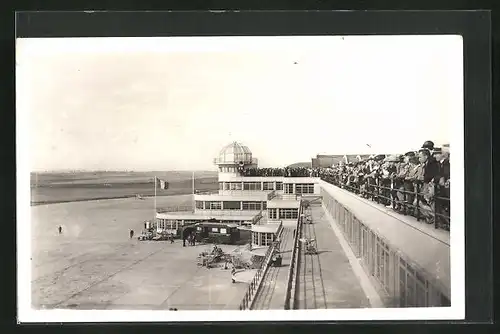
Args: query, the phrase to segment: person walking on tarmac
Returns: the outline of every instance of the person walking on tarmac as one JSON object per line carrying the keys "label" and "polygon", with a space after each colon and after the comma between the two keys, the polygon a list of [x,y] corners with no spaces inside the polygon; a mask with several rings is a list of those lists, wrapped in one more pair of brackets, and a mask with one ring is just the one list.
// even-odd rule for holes
{"label": "person walking on tarmac", "polygon": [[134,230],[131,229],[129,233],[130,239],[132,239],[134,235]]}
{"label": "person walking on tarmac", "polygon": [[58,229],[59,234],[62,234],[62,226],[59,226]]}

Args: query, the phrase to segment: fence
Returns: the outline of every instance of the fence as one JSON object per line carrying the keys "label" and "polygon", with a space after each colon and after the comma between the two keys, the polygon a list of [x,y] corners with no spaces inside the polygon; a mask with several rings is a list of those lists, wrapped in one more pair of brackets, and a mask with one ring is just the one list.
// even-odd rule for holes
{"label": "fence", "polygon": [[[297,226],[295,231],[294,242],[292,250],[292,253],[287,280],[287,288],[285,298],[284,309],[289,310],[290,308],[295,309],[297,308],[298,292],[298,280],[299,260],[301,249],[301,245],[300,240],[302,233],[302,227],[303,221],[302,217],[303,207],[302,202],[299,211],[299,216],[297,222]],[[291,299],[293,294],[293,300]]]}
{"label": "fence", "polygon": [[317,177],[319,172],[306,168],[250,168],[244,170],[242,174],[245,176],[270,177],[274,176],[287,177]]}
{"label": "fence", "polygon": [[450,193],[449,188],[433,183],[412,182],[390,179],[386,179],[378,177],[366,179],[362,182],[354,182],[354,186],[349,182],[343,182],[338,174],[335,176],[322,176],[321,179],[329,183],[381,204],[389,206],[396,211],[405,215],[413,215],[418,221],[425,219],[437,229],[439,228],[449,230],[450,222],[450,200],[449,196],[443,196]]}
{"label": "fence", "polygon": [[237,209],[213,210],[197,209],[196,211],[196,215],[217,216],[244,216],[245,218],[250,217],[252,217],[247,219],[250,219],[254,217],[254,216],[258,214],[261,210],[243,210]]}
{"label": "fence", "polygon": [[247,190],[241,189],[243,190],[217,190],[197,191],[196,190],[195,195],[209,195],[228,196],[246,196],[259,195],[261,196],[268,195],[269,191],[267,190]]}
{"label": "fence", "polygon": [[175,212],[194,212],[194,208],[191,206],[171,206],[173,207],[168,207],[156,209],[158,213]]}
{"label": "fence", "polygon": [[[275,250],[279,243],[275,241],[268,249],[264,257],[264,260],[261,265],[258,269],[247,290],[239,307],[240,310],[247,310],[252,308],[255,297],[260,289],[261,285],[271,261]],[[280,225],[277,235],[278,238],[280,238],[282,234],[284,226]]]}

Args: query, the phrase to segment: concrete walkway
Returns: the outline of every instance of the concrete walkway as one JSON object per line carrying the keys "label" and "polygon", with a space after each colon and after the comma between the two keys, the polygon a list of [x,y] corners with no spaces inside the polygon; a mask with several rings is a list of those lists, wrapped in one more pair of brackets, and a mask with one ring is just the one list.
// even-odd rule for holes
{"label": "concrete walkway", "polygon": [[284,309],[288,275],[292,252],[293,242],[293,231],[295,227],[295,224],[284,227],[280,249],[283,258],[281,267],[270,266],[255,299],[252,309],[255,310],[280,310]]}
{"label": "concrete walkway", "polygon": [[309,238],[316,239],[318,254],[314,255],[306,255],[303,250],[300,255],[298,299],[299,309],[320,309],[343,308],[363,308],[370,307],[370,303],[353,271],[348,259],[331,227],[325,212],[321,206],[311,206],[312,224],[303,224],[303,238]]}

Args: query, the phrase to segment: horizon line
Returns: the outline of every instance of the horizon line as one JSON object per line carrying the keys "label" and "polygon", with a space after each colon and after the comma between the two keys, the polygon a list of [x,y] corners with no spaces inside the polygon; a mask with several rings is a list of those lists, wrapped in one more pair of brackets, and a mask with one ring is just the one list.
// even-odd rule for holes
{"label": "horizon line", "polygon": [[163,170],[159,169],[105,169],[84,169],[86,168],[78,169],[67,169],[33,170],[29,173],[44,173],[67,172],[123,172],[216,172],[218,171],[201,169],[193,170],[188,170],[182,169],[184,170],[167,169]]}

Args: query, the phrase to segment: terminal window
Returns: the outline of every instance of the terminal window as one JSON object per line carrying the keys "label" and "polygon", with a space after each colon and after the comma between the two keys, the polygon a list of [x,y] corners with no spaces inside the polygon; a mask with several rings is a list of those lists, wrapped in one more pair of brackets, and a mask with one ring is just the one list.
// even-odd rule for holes
{"label": "terminal window", "polygon": [[294,209],[279,209],[279,218],[282,219],[297,219],[298,217],[298,209],[292,208]]}
{"label": "terminal window", "polygon": [[206,202],[205,203],[205,207],[206,209],[215,210],[220,210],[222,209],[221,202],[212,202],[208,201]]}
{"label": "terminal window", "polygon": [[243,184],[243,189],[246,190],[261,190],[261,183],[259,182],[246,182],[244,183]]}
{"label": "terminal window", "polygon": [[243,202],[243,210],[252,210],[256,211],[257,210],[261,210],[261,202]]}
{"label": "terminal window", "polygon": [[277,209],[275,208],[270,208],[269,210],[268,208],[268,213],[269,219],[277,219]]}
{"label": "terminal window", "polygon": [[233,173],[236,172],[236,168],[234,167],[220,167],[219,171],[220,170],[222,172],[229,172]]}
{"label": "terminal window", "polygon": [[239,201],[225,201],[224,200],[223,205],[224,210],[241,210],[241,202]]}
{"label": "terminal window", "polygon": [[296,194],[314,194],[314,184],[296,184]]}
{"label": "terminal window", "polygon": [[284,193],[287,194],[293,194],[293,184],[285,184]]}
{"label": "terminal window", "polygon": [[258,233],[254,232],[252,234],[252,241],[254,244],[258,244]]}
{"label": "terminal window", "polygon": [[233,182],[229,183],[229,190],[242,190],[242,183],[240,182]]}
{"label": "terminal window", "polygon": [[197,201],[195,202],[196,208],[197,209],[204,209],[203,202],[204,201]]}
{"label": "terminal window", "polygon": [[274,183],[272,182],[263,182],[263,190],[274,190]]}
{"label": "terminal window", "polygon": [[263,233],[262,236],[263,240],[262,241],[262,246],[268,246],[272,245],[273,241],[273,234],[271,233]]}
{"label": "terminal window", "polygon": [[281,182],[276,182],[276,190],[283,190],[283,183]]}

